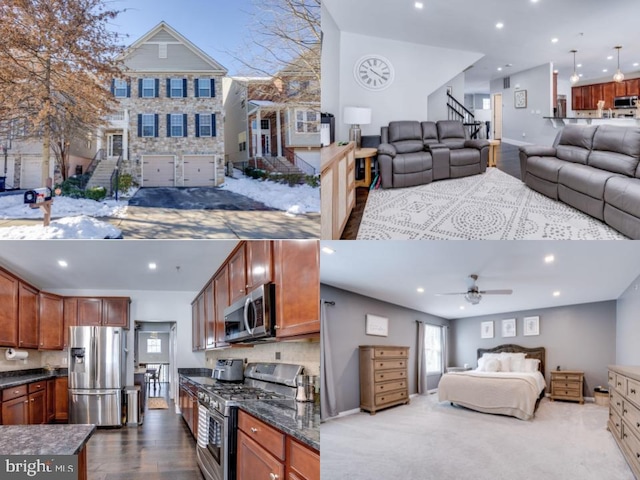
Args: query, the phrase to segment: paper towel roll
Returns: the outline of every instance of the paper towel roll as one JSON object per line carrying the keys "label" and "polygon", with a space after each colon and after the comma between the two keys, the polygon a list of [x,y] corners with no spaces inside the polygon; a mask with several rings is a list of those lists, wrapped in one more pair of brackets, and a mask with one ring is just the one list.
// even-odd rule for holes
{"label": "paper towel roll", "polygon": [[10,348],[6,351],[5,356],[7,360],[20,360],[28,358],[30,352],[26,351],[18,351],[12,348]]}

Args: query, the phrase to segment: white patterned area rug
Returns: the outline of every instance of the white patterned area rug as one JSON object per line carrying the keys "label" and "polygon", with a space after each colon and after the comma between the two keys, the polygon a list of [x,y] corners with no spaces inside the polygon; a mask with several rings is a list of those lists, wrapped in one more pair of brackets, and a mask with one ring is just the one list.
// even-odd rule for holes
{"label": "white patterned area rug", "polygon": [[532,190],[519,180],[495,168],[488,168],[486,173],[463,178],[437,181],[430,184],[416,187],[370,191],[357,237],[358,240],[415,239],[527,240],[541,239],[546,240],[607,240],[628,238],[603,223],[567,205],[549,198]]}

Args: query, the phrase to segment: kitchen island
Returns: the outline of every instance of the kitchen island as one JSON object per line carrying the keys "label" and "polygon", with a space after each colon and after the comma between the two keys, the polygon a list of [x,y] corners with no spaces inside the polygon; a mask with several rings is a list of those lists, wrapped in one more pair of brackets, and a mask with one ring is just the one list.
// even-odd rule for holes
{"label": "kitchen island", "polygon": [[554,128],[561,128],[568,124],[597,125],[603,125],[605,124],[619,126],[640,126],[640,118],[627,117],[611,118],[603,118],[587,116],[578,116],[576,117],[542,117],[547,120],[550,120]]}
{"label": "kitchen island", "polygon": [[[86,480],[87,476],[86,450],[85,445],[96,429],[96,425],[13,425],[11,426],[0,426],[0,452],[4,455],[27,456],[35,455],[40,456],[77,456],[78,480]],[[5,464],[0,466],[0,479],[4,473]]]}

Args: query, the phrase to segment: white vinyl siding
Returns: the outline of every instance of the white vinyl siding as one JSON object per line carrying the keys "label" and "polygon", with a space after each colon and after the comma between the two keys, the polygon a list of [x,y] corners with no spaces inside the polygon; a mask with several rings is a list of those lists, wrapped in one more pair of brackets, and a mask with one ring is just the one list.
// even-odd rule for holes
{"label": "white vinyl siding", "polygon": [[156,137],[155,130],[155,114],[142,114],[142,137]]}
{"label": "white vinyl siding", "polygon": [[309,110],[295,109],[295,132],[299,134],[314,133],[319,133],[319,125],[320,121],[319,117],[319,113],[315,111]]}
{"label": "white vinyl siding", "polygon": [[145,98],[152,98],[156,96],[155,87],[155,79],[151,78],[145,78],[143,79],[142,80],[142,97]]}

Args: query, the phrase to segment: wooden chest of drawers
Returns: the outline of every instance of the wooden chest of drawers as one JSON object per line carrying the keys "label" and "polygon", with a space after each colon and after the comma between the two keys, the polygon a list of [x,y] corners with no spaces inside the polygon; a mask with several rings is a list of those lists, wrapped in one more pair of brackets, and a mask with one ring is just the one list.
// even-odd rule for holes
{"label": "wooden chest of drawers", "polygon": [[407,366],[409,353],[409,347],[397,346],[359,346],[360,374],[360,408],[374,414],[378,410],[396,405],[409,403],[408,378],[408,370]]}
{"label": "wooden chest of drawers", "polygon": [[610,387],[610,400],[608,428],[622,452],[636,478],[640,478],[640,367],[629,367],[609,366],[608,382]]}
{"label": "wooden chest of drawers", "polygon": [[583,390],[584,373],[580,371],[551,371],[551,385],[550,400],[565,400],[576,401],[582,404],[584,403]]}

